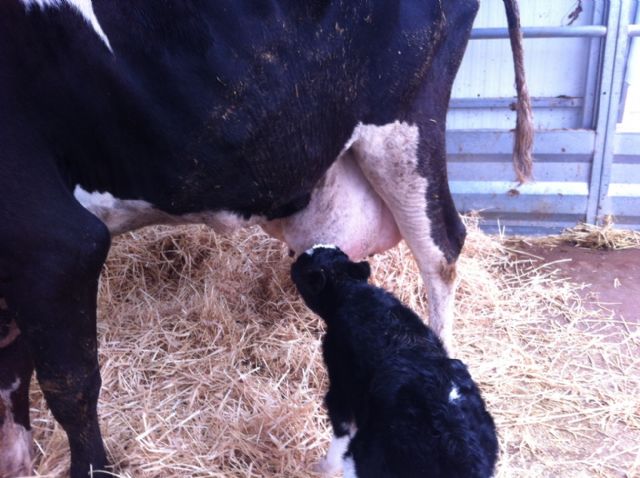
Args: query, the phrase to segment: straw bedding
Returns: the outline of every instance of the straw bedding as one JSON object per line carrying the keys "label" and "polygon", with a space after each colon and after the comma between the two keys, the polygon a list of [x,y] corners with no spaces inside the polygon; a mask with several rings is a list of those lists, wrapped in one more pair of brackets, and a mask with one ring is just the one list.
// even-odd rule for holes
{"label": "straw bedding", "polygon": [[616,228],[611,217],[607,217],[603,225],[599,226],[583,223],[579,224],[574,227],[566,229],[561,234],[552,236],[546,236],[529,239],[520,237],[511,238],[509,242],[523,241],[545,246],[555,246],[563,244],[568,244],[588,249],[607,250],[637,249],[640,248],[640,232]]}
{"label": "straw bedding", "polygon": [[[157,226],[116,239],[101,280],[99,303],[99,335],[103,385],[100,403],[101,423],[108,451],[119,477],[304,477],[326,449],[331,432],[320,400],[327,383],[320,353],[321,322],[297,299],[288,275],[290,260],[283,245],[252,229],[223,238],[202,227],[161,228]],[[579,326],[587,322],[609,323],[620,320],[603,312],[586,311],[573,284],[559,278],[553,269],[515,258],[498,238],[486,236],[473,223],[459,268],[461,283],[457,299],[455,334],[459,357],[468,363],[495,418],[502,447],[497,477],[628,477],[640,475],[640,372],[638,331],[620,322],[621,335],[614,339]],[[405,245],[372,260],[375,281],[394,292],[426,318],[426,305],[417,271]],[[38,450],[36,468],[43,476],[63,476],[69,468],[65,435],[51,417],[35,384],[32,393],[32,416]]]}

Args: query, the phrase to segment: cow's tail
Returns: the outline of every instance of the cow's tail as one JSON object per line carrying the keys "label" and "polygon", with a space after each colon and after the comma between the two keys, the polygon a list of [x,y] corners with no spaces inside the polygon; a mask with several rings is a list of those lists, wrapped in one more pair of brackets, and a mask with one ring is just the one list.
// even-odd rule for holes
{"label": "cow's tail", "polygon": [[530,98],[525,76],[523,51],[519,9],[516,0],[503,0],[505,7],[509,30],[510,39],[514,63],[515,79],[517,94],[517,101],[516,110],[517,114],[513,155],[514,166],[518,181],[523,183],[532,177],[532,150],[534,134],[533,118]]}

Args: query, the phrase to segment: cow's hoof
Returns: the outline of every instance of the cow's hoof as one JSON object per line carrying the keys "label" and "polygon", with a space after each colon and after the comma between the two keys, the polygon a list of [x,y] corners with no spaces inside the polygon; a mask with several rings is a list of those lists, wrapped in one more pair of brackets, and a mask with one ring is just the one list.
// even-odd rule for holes
{"label": "cow's hoof", "polygon": [[107,460],[104,458],[102,459],[93,459],[89,466],[86,462],[80,463],[73,463],[73,459],[69,475],[70,475],[70,478],[104,478],[116,476],[113,471],[113,468]]}
{"label": "cow's hoof", "polygon": [[108,465],[100,465],[102,466],[78,467],[72,467],[69,472],[69,477],[72,478],[104,478],[117,476],[113,472],[108,470]]}

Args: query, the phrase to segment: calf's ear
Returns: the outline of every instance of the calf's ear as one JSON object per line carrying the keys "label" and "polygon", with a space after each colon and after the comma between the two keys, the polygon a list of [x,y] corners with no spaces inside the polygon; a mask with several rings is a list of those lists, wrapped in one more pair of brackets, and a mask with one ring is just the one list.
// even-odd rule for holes
{"label": "calf's ear", "polygon": [[358,280],[362,280],[367,281],[371,274],[370,264],[366,261],[355,263],[350,263],[348,269],[348,273],[351,278]]}
{"label": "calf's ear", "polygon": [[305,275],[305,281],[307,286],[309,290],[312,294],[317,294],[321,292],[324,288],[326,284],[326,277],[324,271],[320,269],[308,271]]}

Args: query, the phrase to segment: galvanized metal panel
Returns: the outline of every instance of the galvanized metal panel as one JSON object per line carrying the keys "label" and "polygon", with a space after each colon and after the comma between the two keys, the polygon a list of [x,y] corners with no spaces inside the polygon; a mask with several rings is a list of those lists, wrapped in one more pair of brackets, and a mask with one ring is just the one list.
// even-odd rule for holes
{"label": "galvanized metal panel", "polygon": [[447,143],[449,184],[457,206],[462,212],[481,211],[485,221],[485,228],[491,230],[505,226],[510,233],[553,232],[584,220],[586,215],[595,132],[587,130],[559,130],[538,132],[534,149],[536,158],[535,181],[520,186],[515,182],[511,156],[513,136],[509,131],[448,131]]}
{"label": "galvanized metal panel", "polygon": [[[616,144],[620,136],[617,132],[617,125],[619,118],[619,108],[621,103],[626,61],[630,42],[627,26],[632,22],[636,5],[636,0],[622,0],[620,5],[614,4],[611,9],[609,23],[616,19],[612,17],[618,7],[615,48],[610,58],[605,55],[605,64],[608,60],[614,65],[610,72],[605,69],[604,80],[611,76],[608,99],[600,113],[604,127],[600,129],[602,140],[601,147],[597,147],[594,156],[594,171],[598,165],[601,171],[598,178],[595,174],[592,183],[592,195],[598,197],[598,207],[595,213],[595,220],[599,222],[603,221],[606,215],[605,211],[609,211],[613,214],[623,208],[625,201],[632,202],[631,206],[637,205],[637,199],[625,193],[618,194],[617,183],[612,183],[612,174],[615,168]],[[592,208],[589,209],[588,219],[591,220]],[[609,30],[613,39],[613,28]],[[620,218],[626,218],[628,215],[622,214]],[[629,154],[639,154],[635,150]],[[597,189],[593,186],[595,182]]]}
{"label": "galvanized metal panel", "polygon": [[636,2],[635,23],[628,26],[627,30],[630,38],[630,47],[625,77],[625,81],[623,85],[623,94],[625,98],[625,104],[619,118],[622,122],[617,125],[618,132],[622,130],[640,133],[640,37],[640,1]]}
{"label": "galvanized metal panel", "polygon": [[[597,98],[599,97],[600,61],[600,57],[604,42],[598,38],[592,38],[589,47],[589,59],[586,74],[586,79],[583,112],[582,127],[591,129],[595,128],[596,116]],[[605,2],[595,0],[592,18],[592,24],[597,25],[606,25],[606,15]]]}
{"label": "galvanized metal panel", "polygon": [[[512,129],[516,113],[507,106],[475,107],[471,110],[457,107],[455,100],[459,98],[482,100],[515,97],[513,67],[509,40],[482,40],[470,42],[454,85],[452,96],[454,100],[448,116],[448,128],[453,129],[473,129],[477,128]],[[525,56],[525,66],[532,96],[544,98],[562,97],[582,99],[586,93],[586,76],[590,59],[591,38],[532,38],[524,40]],[[555,28],[568,33],[575,28],[587,29],[584,34],[602,34],[602,25],[591,26],[594,12],[594,1],[583,2],[583,11],[575,22],[570,26],[567,16],[576,6],[575,0],[539,0],[535,2],[520,2],[522,24],[536,36],[545,33],[542,29]],[[573,105],[561,104],[549,107],[534,103],[534,117],[536,127],[542,129],[583,127],[583,111]],[[502,0],[483,0],[474,25],[477,34],[492,33],[485,28],[507,27]]]}
{"label": "galvanized metal panel", "polygon": [[617,133],[614,140],[614,153],[611,169],[610,181],[601,204],[601,215],[606,216],[611,215],[615,223],[636,229],[640,229],[640,133]]}
{"label": "galvanized metal panel", "polygon": [[[637,28],[631,24],[635,10],[640,16],[640,0],[594,0],[582,3],[583,11],[571,27],[567,16],[578,4],[573,0],[546,0],[521,3],[522,23],[525,29],[525,56],[529,88],[532,96],[536,129],[534,182],[523,185],[516,184],[511,163],[512,129],[515,122],[512,62],[509,43],[506,39],[492,40],[487,38],[504,38],[506,22],[501,0],[483,0],[473,36],[482,39],[471,41],[454,87],[448,118],[448,169],[452,193],[460,211],[481,210],[487,229],[506,228],[507,232],[528,233],[550,233],[582,221],[592,222],[611,214],[619,224],[640,229],[640,134],[621,134],[622,129],[628,131],[640,128],[627,122],[616,127],[629,38],[636,34]],[[627,82],[633,69],[640,66],[631,64],[627,69]],[[562,37],[547,39],[548,35]]]}
{"label": "galvanized metal panel", "polygon": [[[467,152],[471,154],[503,154],[510,155],[513,147],[513,135],[512,131],[480,130],[449,130],[448,135],[447,151],[449,155]],[[540,131],[537,135],[534,150],[534,155],[549,155],[571,153],[581,155],[592,154],[595,132],[588,130],[565,130]]]}

